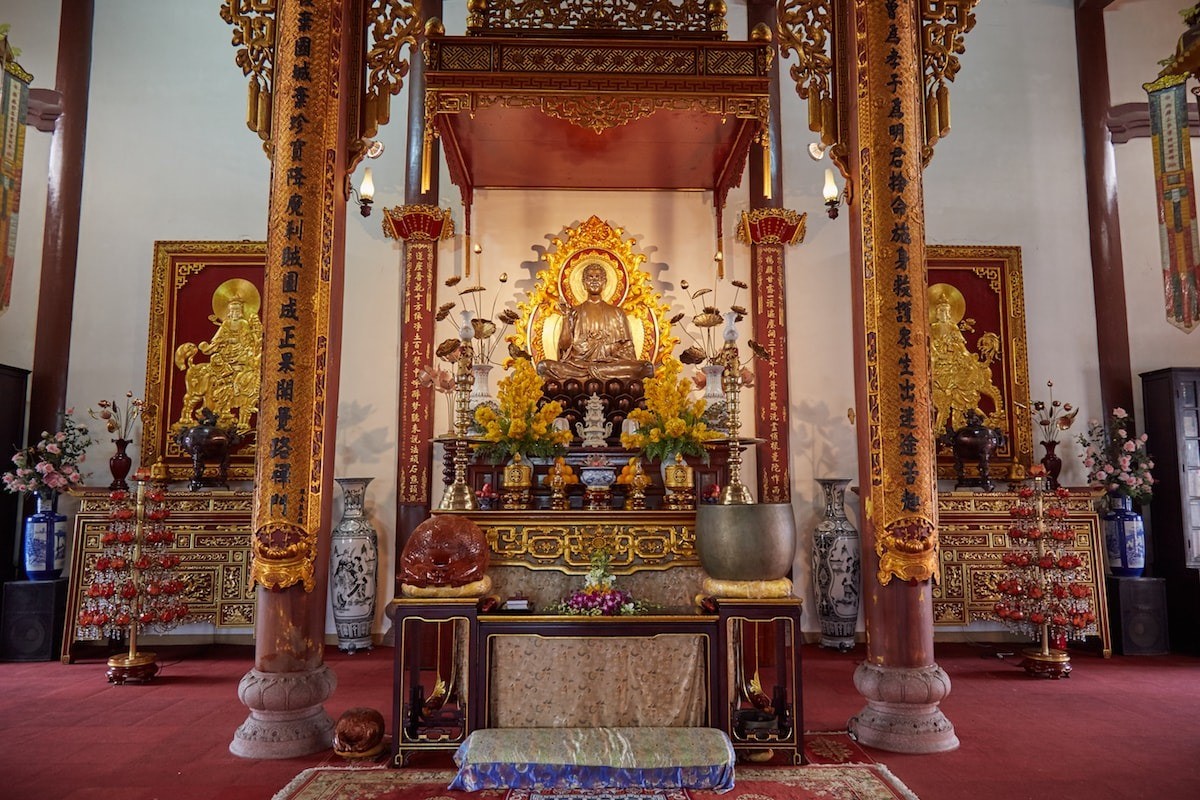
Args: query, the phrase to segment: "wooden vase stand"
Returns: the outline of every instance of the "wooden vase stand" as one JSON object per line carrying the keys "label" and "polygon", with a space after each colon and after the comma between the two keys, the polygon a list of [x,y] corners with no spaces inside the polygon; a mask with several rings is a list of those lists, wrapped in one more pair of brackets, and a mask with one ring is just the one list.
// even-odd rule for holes
{"label": "wooden vase stand", "polygon": [[1046,653],[1040,648],[1027,648],[1022,650],[1023,660],[1020,665],[1031,675],[1056,679],[1063,678],[1068,678],[1071,671],[1070,656],[1066,651],[1051,648]]}
{"label": "wooden vase stand", "polygon": [[109,682],[114,684],[121,685],[128,683],[149,683],[158,672],[156,653],[142,651],[131,655],[125,654],[109,658],[107,663],[109,668],[106,673]]}

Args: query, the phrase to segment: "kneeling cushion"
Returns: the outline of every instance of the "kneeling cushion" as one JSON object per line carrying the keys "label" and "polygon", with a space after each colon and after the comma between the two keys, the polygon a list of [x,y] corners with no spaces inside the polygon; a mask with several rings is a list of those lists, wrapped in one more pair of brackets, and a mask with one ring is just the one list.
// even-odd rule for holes
{"label": "kneeling cushion", "polygon": [[483,729],[472,732],[454,754],[459,770],[449,789],[465,791],[499,788],[611,788],[632,787],[710,789],[723,792],[733,788],[735,756],[727,735],[715,728],[683,728],[643,727],[639,728],[521,728]]}

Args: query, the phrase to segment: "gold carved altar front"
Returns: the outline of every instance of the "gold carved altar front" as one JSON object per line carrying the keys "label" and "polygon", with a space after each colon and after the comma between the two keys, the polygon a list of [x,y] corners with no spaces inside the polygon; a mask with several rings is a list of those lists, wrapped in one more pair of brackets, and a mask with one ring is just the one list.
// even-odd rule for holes
{"label": "gold carved altar front", "polygon": [[[242,629],[254,627],[255,599],[249,576],[252,492],[245,491],[172,492],[168,494],[171,529],[175,537],[173,551],[181,557],[178,573],[185,586],[184,597],[189,608],[187,623],[210,624],[216,629]],[[79,641],[75,622],[96,558],[104,551],[99,538],[109,526],[110,501],[108,489],[88,488],[76,493],[81,505],[75,516],[66,619],[61,650],[63,663],[72,663]]]}
{"label": "gold carved altar front", "polygon": [[[1000,623],[992,608],[999,599],[995,584],[1010,570],[1002,562],[1002,556],[1011,549],[1008,533],[1012,518],[1010,513],[1019,498],[1014,492],[945,492],[938,495],[941,582],[932,588],[934,625],[967,625],[978,622]],[[1069,499],[1067,520],[1075,534],[1074,543],[1067,549],[1082,559],[1082,583],[1091,588],[1090,602],[1096,610],[1097,625],[1104,655],[1109,656],[1112,650],[1105,586],[1104,546],[1098,516],[1093,506],[1093,496],[1089,489],[1076,489]]]}
{"label": "gold carved altar front", "polygon": [[691,605],[700,589],[703,575],[695,549],[694,511],[634,511],[483,511],[464,514],[481,526],[490,549],[489,575],[500,598],[518,595],[531,599],[536,610],[546,610],[583,585],[582,576],[588,572],[592,550],[601,546],[611,554],[610,568],[621,586],[636,598],[666,607],[683,608]]}

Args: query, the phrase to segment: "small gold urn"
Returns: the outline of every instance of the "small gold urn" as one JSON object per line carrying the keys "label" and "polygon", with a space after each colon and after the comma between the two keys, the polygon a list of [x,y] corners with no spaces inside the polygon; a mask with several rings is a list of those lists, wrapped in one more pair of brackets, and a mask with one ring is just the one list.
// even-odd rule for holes
{"label": "small gold urn", "polygon": [[694,470],[684,460],[682,454],[676,454],[674,461],[665,461],[663,465],[664,496],[663,507],[667,510],[685,510],[694,509],[696,505],[696,499],[694,477]]}
{"label": "small gold urn", "polygon": [[521,510],[529,508],[530,503],[533,469],[519,453],[514,455],[512,460],[504,467],[501,478],[501,490],[500,494],[501,508],[505,510]]}

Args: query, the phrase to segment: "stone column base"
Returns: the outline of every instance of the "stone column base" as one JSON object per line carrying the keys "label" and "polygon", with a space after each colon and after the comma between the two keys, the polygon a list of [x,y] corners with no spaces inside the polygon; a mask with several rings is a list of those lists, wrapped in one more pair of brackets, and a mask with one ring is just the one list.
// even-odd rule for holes
{"label": "stone column base", "polygon": [[243,677],[239,685],[239,699],[250,708],[250,715],[237,730],[230,746],[230,752],[241,757],[259,759],[281,759],[305,755],[331,748],[334,724],[321,704],[331,696],[337,682],[335,674],[323,663],[317,669],[307,672],[269,673],[253,669]]}
{"label": "stone column base", "polygon": [[950,722],[937,707],[950,690],[949,676],[938,665],[916,668],[886,667],[864,663],[855,670],[854,681],[856,688],[868,701],[867,706],[849,721],[849,734],[861,744],[892,752],[921,754],[951,751],[959,747],[959,741]]}

